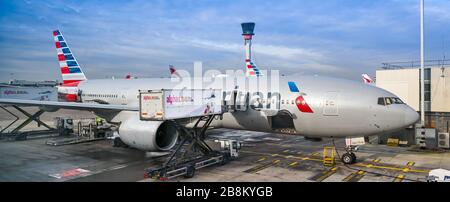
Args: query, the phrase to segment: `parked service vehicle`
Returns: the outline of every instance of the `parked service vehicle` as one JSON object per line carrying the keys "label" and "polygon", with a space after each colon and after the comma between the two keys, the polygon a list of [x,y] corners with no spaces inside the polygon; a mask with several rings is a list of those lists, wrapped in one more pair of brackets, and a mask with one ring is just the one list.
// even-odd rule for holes
{"label": "parked service vehicle", "polygon": [[435,169],[430,171],[428,176],[427,177],[427,181],[430,182],[450,182],[450,172],[449,170],[441,169]]}

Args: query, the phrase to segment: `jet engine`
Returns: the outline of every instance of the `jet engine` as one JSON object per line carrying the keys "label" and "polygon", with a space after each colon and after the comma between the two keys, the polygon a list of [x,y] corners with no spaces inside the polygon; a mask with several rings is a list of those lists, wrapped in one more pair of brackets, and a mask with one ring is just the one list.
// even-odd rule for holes
{"label": "jet engine", "polygon": [[[120,124],[119,131],[119,135],[122,141],[129,146],[142,150],[147,151],[167,151],[174,147],[178,139],[180,133],[179,129],[175,126],[173,122],[165,121],[140,121],[138,113],[131,113],[131,116],[129,116]],[[123,115],[124,111],[119,114]],[[116,119],[120,117],[115,117]]]}

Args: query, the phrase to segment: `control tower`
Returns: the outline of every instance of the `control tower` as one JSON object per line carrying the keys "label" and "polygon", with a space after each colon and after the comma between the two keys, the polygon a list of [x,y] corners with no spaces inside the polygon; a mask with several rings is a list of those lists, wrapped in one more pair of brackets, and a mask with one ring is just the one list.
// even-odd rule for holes
{"label": "control tower", "polygon": [[251,44],[252,38],[254,34],[255,23],[251,22],[247,22],[245,23],[241,23],[243,33],[242,35],[244,39],[245,49],[245,55],[246,71],[246,75],[249,76],[260,76],[261,74],[259,70],[254,64],[251,59]]}

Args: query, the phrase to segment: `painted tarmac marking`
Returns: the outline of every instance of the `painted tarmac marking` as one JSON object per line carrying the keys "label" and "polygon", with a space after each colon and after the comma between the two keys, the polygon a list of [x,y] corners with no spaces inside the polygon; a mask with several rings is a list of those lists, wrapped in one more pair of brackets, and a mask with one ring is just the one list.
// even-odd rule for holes
{"label": "painted tarmac marking", "polygon": [[338,169],[338,167],[334,167],[326,171],[319,173],[314,176],[310,178],[309,179],[313,181],[320,182],[321,182],[332,175],[336,173]]}
{"label": "painted tarmac marking", "polygon": [[410,161],[406,164],[406,168],[405,166],[402,171],[406,173],[411,171],[412,170],[411,167],[415,165],[415,162],[411,161]]}
{"label": "painted tarmac marking", "polygon": [[[356,163],[358,164],[354,164],[354,166],[365,167],[369,166],[370,165],[370,168],[378,169],[382,169],[396,171],[402,171],[402,172],[406,171],[405,168],[401,167],[387,166],[375,165],[371,164],[360,163]],[[407,168],[407,172],[422,173],[427,173],[430,171],[428,170],[419,170]]]}
{"label": "painted tarmac marking", "polygon": [[249,173],[255,173],[262,170],[267,168],[278,164],[279,162],[280,164],[280,160],[272,160],[274,161],[270,162],[264,164],[258,165],[249,169],[244,171],[244,172]]}
{"label": "painted tarmac marking", "polygon": [[287,166],[292,167],[293,167],[299,164],[297,163],[299,162],[295,161],[293,162],[292,162]]}
{"label": "painted tarmac marking", "polygon": [[266,160],[267,158],[268,157],[263,157],[258,160],[255,162],[261,162]]}
{"label": "painted tarmac marking", "polygon": [[357,182],[363,178],[365,174],[365,171],[360,170],[354,173],[352,173],[343,179],[342,181],[347,182]]}
{"label": "painted tarmac marking", "polygon": [[[405,167],[397,167],[389,165],[377,165],[370,163],[355,163],[357,164],[353,164],[353,166],[362,167],[369,167],[375,169],[381,169],[394,171],[398,171],[402,172],[404,168]],[[323,158],[312,158],[312,156],[303,157],[299,156],[290,157],[293,159],[305,160],[312,161],[323,162]],[[267,153],[248,151],[241,151],[242,153],[246,153],[263,155],[272,156],[276,156],[286,158],[286,156],[277,154]],[[417,173],[427,173],[430,171],[429,170],[409,169],[408,172]]]}
{"label": "painted tarmac marking", "polygon": [[393,182],[402,182],[405,177],[403,174],[401,174],[397,175],[394,179]]}

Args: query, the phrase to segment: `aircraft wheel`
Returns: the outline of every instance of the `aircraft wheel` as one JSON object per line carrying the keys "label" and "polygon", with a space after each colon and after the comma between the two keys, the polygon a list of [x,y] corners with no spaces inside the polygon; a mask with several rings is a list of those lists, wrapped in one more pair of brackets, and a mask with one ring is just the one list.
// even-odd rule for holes
{"label": "aircraft wheel", "polygon": [[125,147],[126,144],[121,141],[121,139],[117,137],[118,138],[114,138],[113,142],[113,146],[116,147]]}
{"label": "aircraft wheel", "polygon": [[230,161],[230,157],[229,154],[224,154],[223,157],[221,164],[221,165],[225,165],[226,164]]}
{"label": "aircraft wheel", "polygon": [[346,153],[342,155],[341,159],[344,164],[352,164],[353,162],[353,157],[350,153]]}
{"label": "aircraft wheel", "polygon": [[193,166],[188,166],[187,169],[186,173],[184,177],[186,178],[190,178],[194,177],[195,173],[195,167]]}

